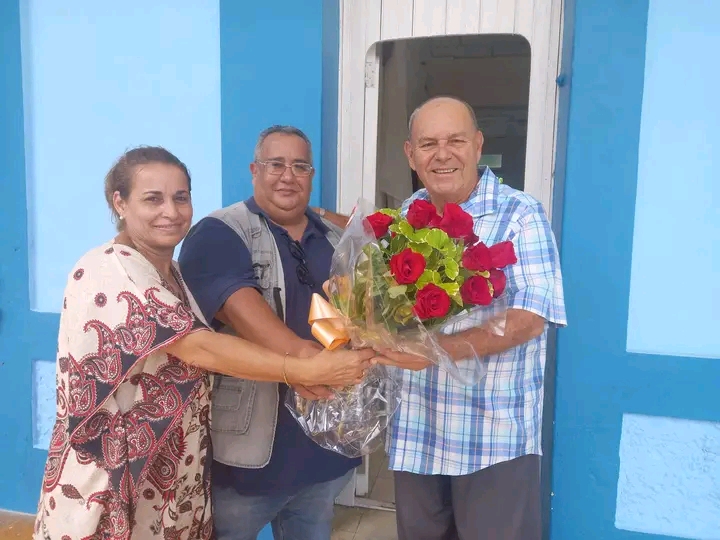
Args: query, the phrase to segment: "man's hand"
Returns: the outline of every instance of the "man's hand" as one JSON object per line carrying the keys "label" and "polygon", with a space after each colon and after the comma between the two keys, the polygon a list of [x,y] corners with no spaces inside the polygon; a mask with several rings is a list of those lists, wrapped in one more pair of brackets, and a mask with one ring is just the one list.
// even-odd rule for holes
{"label": "man's hand", "polygon": [[422,356],[408,353],[397,352],[388,350],[377,351],[381,356],[376,357],[377,363],[414,371],[419,371],[425,369],[433,364],[430,360]]}

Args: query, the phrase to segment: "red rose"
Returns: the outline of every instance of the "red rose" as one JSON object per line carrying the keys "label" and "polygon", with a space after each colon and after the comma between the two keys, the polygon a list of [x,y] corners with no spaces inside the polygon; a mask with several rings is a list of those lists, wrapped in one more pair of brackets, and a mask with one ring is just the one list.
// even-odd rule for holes
{"label": "red rose", "polygon": [[473,246],[479,241],[479,238],[473,231],[470,235],[464,238],[464,244],[466,247]]}
{"label": "red rose", "polygon": [[492,268],[502,268],[509,265],[517,263],[517,258],[515,252],[513,243],[510,241],[504,241],[489,247],[492,258]]}
{"label": "red rose", "polygon": [[445,290],[431,283],[426,285],[416,293],[416,299],[414,307],[414,311],[421,320],[443,317],[449,312],[451,304],[451,299]]}
{"label": "red rose", "polygon": [[387,234],[389,226],[393,223],[394,219],[390,216],[381,212],[376,212],[365,219],[371,228],[375,238],[379,239]]}
{"label": "red rose", "polygon": [[492,301],[493,297],[490,291],[488,279],[481,276],[472,276],[463,283],[460,289],[461,296],[464,303],[478,305],[489,305]]}
{"label": "red rose", "polygon": [[491,269],[490,272],[489,280],[493,288],[493,297],[496,298],[502,294],[505,289],[506,285],[506,278],[505,274],[502,270],[496,269]]}
{"label": "red rose", "polygon": [[426,268],[426,260],[422,254],[416,253],[408,247],[401,252],[391,257],[390,262],[390,270],[396,281],[400,284],[411,284],[416,282]]}
{"label": "red rose", "polygon": [[406,218],[411,226],[416,229],[421,229],[426,227],[438,219],[437,212],[435,206],[431,203],[422,199],[418,199],[411,203],[408,209]]}
{"label": "red rose", "polygon": [[464,239],[469,237],[473,232],[473,219],[469,214],[462,210],[459,205],[453,203],[449,203],[444,206],[443,214],[437,226],[452,238],[457,239]]}
{"label": "red rose", "polygon": [[484,243],[480,242],[465,250],[462,257],[462,264],[464,268],[474,271],[486,271],[493,268],[493,264],[491,251]]}

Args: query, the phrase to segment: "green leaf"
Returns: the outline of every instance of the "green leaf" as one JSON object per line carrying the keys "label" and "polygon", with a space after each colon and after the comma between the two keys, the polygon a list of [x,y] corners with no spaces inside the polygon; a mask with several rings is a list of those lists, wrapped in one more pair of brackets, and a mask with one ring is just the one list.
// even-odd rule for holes
{"label": "green leaf", "polygon": [[447,248],[448,244],[453,245],[452,241],[445,232],[439,229],[431,229],[427,230],[424,230],[417,235],[416,242],[421,242],[426,243],[442,252],[443,250]]}
{"label": "green leaf", "polygon": [[436,283],[439,287],[443,289],[447,292],[449,296],[453,297],[459,293],[460,286],[456,283]]}
{"label": "green leaf", "polygon": [[437,250],[433,249],[432,254],[428,257],[426,257],[426,269],[439,270],[439,268],[443,259],[442,255]]}
{"label": "green leaf", "polygon": [[397,233],[402,235],[412,240],[415,235],[415,230],[407,221],[403,220],[397,223]]}
{"label": "green leaf", "polygon": [[396,209],[387,208],[383,208],[378,211],[394,218],[396,218],[400,217],[400,210]]}
{"label": "green leaf", "polygon": [[414,242],[410,242],[407,246],[415,252],[423,255],[426,259],[432,255],[433,251],[433,247],[427,244],[418,243]]}
{"label": "green leaf", "polygon": [[390,248],[389,250],[392,255],[399,253],[407,247],[408,243],[408,239],[404,236],[398,234],[390,240]]}
{"label": "green leaf", "polygon": [[439,272],[435,270],[431,270],[426,268],[426,270],[421,275],[416,284],[418,290],[430,283],[438,285],[442,282],[442,278]]}
{"label": "green leaf", "polygon": [[407,285],[397,285],[395,286],[389,287],[387,291],[389,295],[390,298],[394,299],[398,297],[399,296],[406,294],[407,289]]}
{"label": "green leaf", "polygon": [[413,313],[412,306],[408,304],[404,304],[399,306],[395,312],[394,317],[395,321],[403,325],[413,318]]}
{"label": "green leaf", "polygon": [[449,279],[454,280],[458,277],[459,271],[459,266],[457,262],[452,259],[444,259],[442,263],[444,267],[445,273]]}

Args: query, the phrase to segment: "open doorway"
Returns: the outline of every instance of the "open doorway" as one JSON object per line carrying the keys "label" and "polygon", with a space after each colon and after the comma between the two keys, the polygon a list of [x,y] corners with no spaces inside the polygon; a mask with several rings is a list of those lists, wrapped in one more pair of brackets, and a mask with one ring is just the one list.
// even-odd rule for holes
{"label": "open doorway", "polygon": [[400,150],[407,136],[407,124],[412,111],[426,99],[440,95],[452,95],[465,100],[473,107],[485,139],[480,167],[489,166],[507,185],[524,190],[531,56],[530,45],[524,37],[513,35],[473,35],[469,36],[444,36],[383,42],[379,44],[379,88],[376,177],[376,205],[396,207],[421,186]]}
{"label": "open doorway", "polygon": [[[525,176],[531,56],[528,40],[516,35],[472,35],[468,36],[444,36],[387,41],[378,44],[379,73],[375,202],[378,207],[397,207],[421,186],[401,150],[407,137],[408,121],[414,109],[428,98],[440,95],[452,95],[467,101],[473,108],[485,140],[479,168],[487,166],[508,185],[521,190],[525,189]],[[358,472],[355,485],[356,505],[387,509],[394,507],[394,490],[391,476],[387,471],[387,458],[382,450],[367,458]]]}

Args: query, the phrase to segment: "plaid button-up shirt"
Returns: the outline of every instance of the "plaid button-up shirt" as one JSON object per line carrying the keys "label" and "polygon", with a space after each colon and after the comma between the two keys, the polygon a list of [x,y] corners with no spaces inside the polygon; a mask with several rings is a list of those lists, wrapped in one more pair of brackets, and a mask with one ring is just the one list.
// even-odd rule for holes
{"label": "plaid button-up shirt", "polygon": [[[541,336],[507,351],[483,359],[488,371],[487,376],[476,386],[464,386],[435,366],[419,372],[402,370],[402,401],[391,428],[388,449],[390,469],[428,475],[466,475],[495,464],[529,454],[541,454],[543,387],[548,325]],[[489,246],[510,239],[515,247],[518,263],[506,269],[508,307],[526,310],[541,316],[550,324],[565,326],[566,322],[560,264],[555,240],[542,205],[529,195],[499,183],[494,174],[486,167],[475,190],[461,207],[473,216],[475,234]],[[430,199],[424,188],[403,203],[403,213],[415,199]]]}

